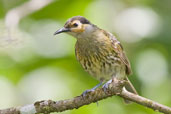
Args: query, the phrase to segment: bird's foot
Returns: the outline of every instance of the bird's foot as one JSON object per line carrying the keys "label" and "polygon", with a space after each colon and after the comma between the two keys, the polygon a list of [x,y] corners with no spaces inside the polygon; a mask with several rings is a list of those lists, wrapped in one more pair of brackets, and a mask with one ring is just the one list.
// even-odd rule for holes
{"label": "bird's foot", "polygon": [[93,90],[95,89],[90,89],[85,91],[82,93],[82,95],[83,97],[87,95],[87,93],[95,91]]}
{"label": "bird's foot", "polygon": [[97,90],[95,89],[102,85],[102,82],[100,82],[100,83],[96,85],[96,86],[91,89],[87,90],[82,93],[82,96],[86,96],[87,93],[92,92],[95,90]]}
{"label": "bird's foot", "polygon": [[104,92],[106,92],[109,87],[109,85],[112,81],[112,79],[110,80],[103,85]]}

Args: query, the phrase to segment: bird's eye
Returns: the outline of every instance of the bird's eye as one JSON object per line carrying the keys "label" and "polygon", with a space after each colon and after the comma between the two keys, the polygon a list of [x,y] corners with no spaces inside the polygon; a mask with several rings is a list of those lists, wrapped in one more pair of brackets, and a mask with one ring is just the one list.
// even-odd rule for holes
{"label": "bird's eye", "polygon": [[76,23],[74,23],[73,26],[76,27],[79,25]]}

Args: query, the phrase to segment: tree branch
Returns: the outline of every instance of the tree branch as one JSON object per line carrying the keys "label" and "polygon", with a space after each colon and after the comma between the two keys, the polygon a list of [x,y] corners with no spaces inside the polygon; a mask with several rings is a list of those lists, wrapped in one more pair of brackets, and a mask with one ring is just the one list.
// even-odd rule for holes
{"label": "tree branch", "polygon": [[124,86],[126,82],[121,80],[113,79],[111,84],[109,84],[109,87],[105,92],[103,88],[99,88],[92,92],[87,93],[85,96],[80,95],[71,99],[58,101],[46,100],[36,102],[33,104],[20,107],[4,109],[5,110],[0,110],[0,114],[29,114],[42,113],[47,114],[53,112],[61,112],[67,110],[77,109],[82,106],[90,104],[112,96],[117,95],[121,97],[137,103],[146,107],[153,109],[154,111],[158,111],[167,114],[171,114],[171,108],[163,105],[156,102],[140,96],[129,92],[125,89],[122,87]]}

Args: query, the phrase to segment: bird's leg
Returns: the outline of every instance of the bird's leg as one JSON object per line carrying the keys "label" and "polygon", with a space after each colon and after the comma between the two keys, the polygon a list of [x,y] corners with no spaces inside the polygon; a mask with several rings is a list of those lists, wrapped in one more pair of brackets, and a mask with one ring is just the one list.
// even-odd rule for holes
{"label": "bird's leg", "polygon": [[112,79],[111,79],[105,83],[102,88],[103,88],[106,93],[107,88],[108,90],[109,85],[112,81]]}
{"label": "bird's leg", "polygon": [[84,96],[89,92],[93,91],[97,88],[101,86],[103,83],[101,81],[100,83],[96,85],[96,86],[91,89],[85,91],[81,94]]}

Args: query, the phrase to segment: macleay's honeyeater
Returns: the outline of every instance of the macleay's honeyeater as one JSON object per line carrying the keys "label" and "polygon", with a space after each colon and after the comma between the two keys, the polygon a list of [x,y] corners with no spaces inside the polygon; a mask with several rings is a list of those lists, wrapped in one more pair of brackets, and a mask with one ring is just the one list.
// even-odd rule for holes
{"label": "macleay's honeyeater", "polygon": [[[90,90],[86,91],[85,93],[89,91],[93,91],[94,90],[105,82],[109,81],[112,77],[115,77],[122,80],[126,80],[128,82],[125,86],[126,89],[131,92],[135,94],[137,94],[136,90],[135,89],[132,85],[130,81],[128,80],[127,76],[131,74],[131,67],[128,59],[124,51],[122,46],[115,36],[108,32],[100,28],[93,24],[85,18],[81,16],[76,16],[71,18],[65,23],[64,27],[58,30],[54,33],[54,35],[65,32],[66,33],[71,35],[75,37],[77,40],[75,47],[75,54],[77,59],[80,63],[84,69],[86,71],[95,78],[101,82],[96,86]],[[108,87],[108,83],[107,83],[102,87]],[[126,100],[127,104],[128,103],[130,102]]]}

